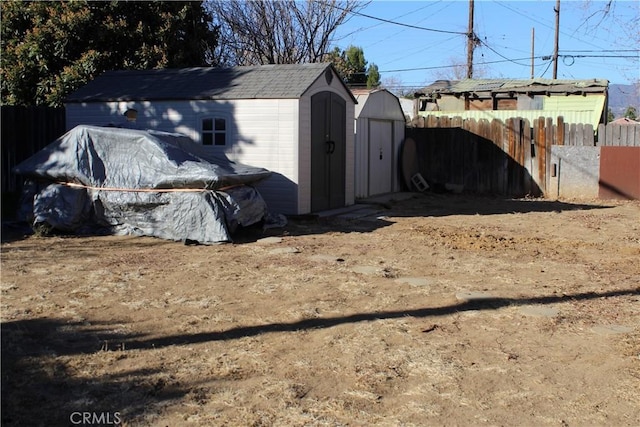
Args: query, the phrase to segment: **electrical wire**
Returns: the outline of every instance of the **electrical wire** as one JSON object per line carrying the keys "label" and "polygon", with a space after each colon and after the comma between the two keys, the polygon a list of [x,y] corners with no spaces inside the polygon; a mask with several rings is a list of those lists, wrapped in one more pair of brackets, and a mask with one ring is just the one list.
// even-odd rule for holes
{"label": "electrical wire", "polygon": [[[467,64],[455,64],[451,65],[441,66],[423,67],[411,68],[406,69],[384,70],[380,70],[379,73],[404,72],[417,71],[434,69],[453,68],[462,66]],[[528,60],[532,58],[518,58],[516,59],[511,59],[491,61],[477,62],[473,65],[487,65],[491,64],[508,62]],[[544,59],[548,56],[538,56],[533,59]]]}
{"label": "electrical wire", "polygon": [[347,11],[352,14],[364,17],[386,23],[399,26],[426,31],[442,33],[450,34],[467,35],[468,33],[464,32],[452,31],[423,27],[399,22],[377,17],[359,12],[353,11],[349,11],[337,5],[332,4],[329,6],[343,11]]}

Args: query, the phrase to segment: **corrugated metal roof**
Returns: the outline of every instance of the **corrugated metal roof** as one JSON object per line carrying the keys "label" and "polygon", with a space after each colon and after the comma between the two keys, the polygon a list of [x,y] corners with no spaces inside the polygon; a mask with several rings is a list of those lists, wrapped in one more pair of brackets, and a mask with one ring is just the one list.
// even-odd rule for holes
{"label": "corrugated metal roof", "polygon": [[65,102],[167,100],[204,99],[250,99],[299,98],[327,69],[333,67],[328,63],[311,63],[307,64],[284,64],[247,67],[221,68],[202,67],[198,68],[107,71],[83,87],[68,96]]}
{"label": "corrugated metal roof", "polygon": [[565,93],[588,92],[604,92],[607,88],[609,84],[608,80],[602,79],[572,80],[542,79],[527,79],[523,80],[509,79],[467,79],[458,81],[447,81],[445,80],[437,81],[423,89],[422,92],[426,94],[440,93],[443,94],[451,94],[481,92],[500,93],[508,92],[531,93]]}

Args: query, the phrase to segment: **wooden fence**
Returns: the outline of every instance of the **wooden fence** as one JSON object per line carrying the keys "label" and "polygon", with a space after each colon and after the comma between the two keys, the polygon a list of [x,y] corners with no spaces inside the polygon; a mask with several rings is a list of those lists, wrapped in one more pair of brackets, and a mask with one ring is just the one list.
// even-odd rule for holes
{"label": "wooden fence", "polygon": [[640,147],[640,124],[610,124],[604,125],[600,124],[598,128],[597,141],[597,146],[633,146]]}
{"label": "wooden fence", "polygon": [[[619,125],[609,125],[599,130],[600,138],[596,138],[591,125],[565,125],[561,116],[556,119],[541,117],[530,123],[528,119],[512,118],[504,122],[498,119],[492,121],[444,117],[429,116],[416,118],[406,130],[406,136],[415,139],[420,172],[427,181],[437,184],[453,184],[471,192],[521,197],[526,195],[537,196],[545,194],[548,188],[551,169],[551,145],[578,145],[583,146],[610,145],[617,141],[619,145],[640,146],[640,130],[626,124],[624,130],[618,129]],[[609,134],[617,137],[608,138]]]}
{"label": "wooden fence", "polygon": [[1,190],[3,194],[20,191],[22,178],[12,173],[12,168],[22,161],[28,158],[63,134],[66,126],[64,108],[7,106],[1,106]]}

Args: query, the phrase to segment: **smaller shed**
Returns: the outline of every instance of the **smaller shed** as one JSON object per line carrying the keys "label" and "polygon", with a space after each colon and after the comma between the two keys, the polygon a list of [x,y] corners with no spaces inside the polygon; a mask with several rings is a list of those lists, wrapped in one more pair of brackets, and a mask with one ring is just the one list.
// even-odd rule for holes
{"label": "smaller shed", "polygon": [[398,168],[400,147],[404,138],[405,126],[405,117],[399,99],[390,92],[384,89],[367,90],[362,88],[352,90],[357,102],[355,109],[355,198],[363,198],[393,192],[400,191],[400,184]]}

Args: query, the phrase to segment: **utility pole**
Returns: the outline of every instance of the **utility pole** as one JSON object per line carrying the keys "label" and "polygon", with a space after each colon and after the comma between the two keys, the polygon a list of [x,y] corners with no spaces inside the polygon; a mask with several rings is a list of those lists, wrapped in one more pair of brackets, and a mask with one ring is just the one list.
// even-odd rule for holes
{"label": "utility pole", "polygon": [[474,25],[474,0],[469,0],[469,18],[468,31],[467,54],[467,78],[469,79],[473,78],[473,56],[475,44]]}
{"label": "utility pole", "polygon": [[555,27],[555,37],[554,50],[553,59],[554,63],[553,72],[553,80],[557,79],[558,60],[559,44],[559,34],[560,12],[560,0],[556,0],[556,5],[554,9],[556,14]]}
{"label": "utility pole", "polygon": [[531,34],[531,79],[535,78],[534,77],[534,61],[535,55],[534,57],[535,51],[535,29],[536,28],[532,27]]}

